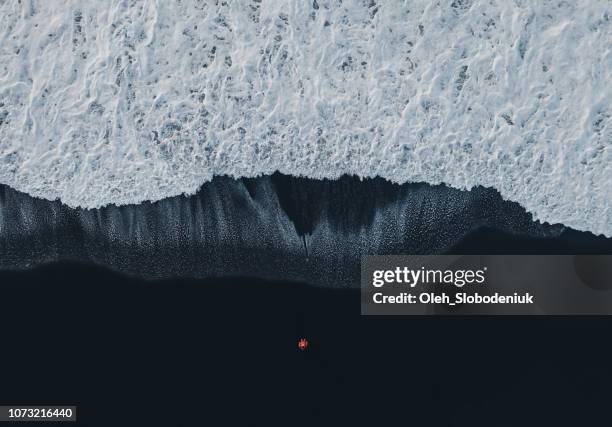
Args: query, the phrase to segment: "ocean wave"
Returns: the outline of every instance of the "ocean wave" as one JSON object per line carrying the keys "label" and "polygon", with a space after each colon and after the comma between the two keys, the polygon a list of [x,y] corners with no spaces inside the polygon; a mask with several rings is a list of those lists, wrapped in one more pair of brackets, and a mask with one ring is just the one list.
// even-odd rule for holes
{"label": "ocean wave", "polygon": [[381,176],[394,182],[445,183],[456,188],[491,187],[525,207],[536,219],[612,236],[612,162],[610,158],[612,142],[612,7],[609,1],[450,0],[446,1],[360,0],[261,0],[164,2],[160,1],[7,0],[0,3],[0,182],[35,196],[61,200],[69,206],[91,208],[158,200],[182,193],[191,194],[216,175],[251,177],[276,171],[315,178],[336,178],[346,173],[367,177]]}

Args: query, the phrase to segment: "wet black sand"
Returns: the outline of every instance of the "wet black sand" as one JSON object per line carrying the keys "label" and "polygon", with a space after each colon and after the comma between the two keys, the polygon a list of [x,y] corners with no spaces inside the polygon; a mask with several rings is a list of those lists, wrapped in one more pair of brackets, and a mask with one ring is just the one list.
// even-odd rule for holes
{"label": "wet black sand", "polygon": [[[0,323],[2,331],[0,397],[2,404],[77,405],[80,426],[137,426],[404,425],[433,426],[598,425],[606,419],[612,374],[611,317],[361,317],[358,287],[359,256],[364,253],[612,253],[612,240],[560,227],[535,223],[519,205],[503,201],[494,190],[478,189],[468,192],[423,185],[398,186],[379,180],[308,181],[276,175],[252,180],[218,179],[193,196],[140,205],[89,211],[72,210],[57,202],[41,201],[4,187],[0,189]],[[311,343],[305,351],[297,349],[297,340],[304,337]]]}
{"label": "wet black sand", "polygon": [[57,201],[40,200],[6,187],[0,187],[0,269],[27,269],[50,262],[75,261],[97,264],[116,271],[147,279],[231,277],[235,276],[303,282],[325,287],[346,288],[358,286],[360,257],[365,254],[441,254],[454,250],[487,253],[564,253],[600,252],[612,247],[612,241],[586,232],[573,231],[559,225],[539,224],[518,204],[503,200],[495,190],[479,187],[469,191],[460,191],[440,185],[414,184],[396,185],[382,179],[361,180],[345,176],[336,181],[295,178],[277,174],[260,178],[235,180],[227,177],[219,177],[204,185],[196,195],[179,196],[153,203],[90,210],[72,209]]}

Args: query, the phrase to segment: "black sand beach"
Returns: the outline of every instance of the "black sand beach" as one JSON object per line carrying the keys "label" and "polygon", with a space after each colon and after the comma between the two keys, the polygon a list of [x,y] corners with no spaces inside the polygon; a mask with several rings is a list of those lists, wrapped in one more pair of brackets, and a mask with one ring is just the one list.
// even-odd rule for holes
{"label": "black sand beach", "polygon": [[[611,376],[609,336],[612,320],[607,317],[361,317],[358,286],[359,258],[364,253],[441,253],[570,254],[611,253],[611,240],[559,226],[539,225],[517,204],[503,201],[495,191],[479,188],[466,192],[420,184],[398,186],[379,179],[362,181],[346,177],[336,181],[314,181],[277,175],[250,180],[215,179],[197,194],[135,206],[109,207],[93,211],[73,210],[59,203],[39,200],[2,186],[0,193],[0,320],[3,330],[1,401],[5,404],[77,405],[79,425],[95,426],[290,425],[388,425],[393,422],[425,426],[484,425],[564,425],[604,415]],[[303,352],[296,344],[303,337],[310,343]]]}
{"label": "black sand beach", "polygon": [[[592,425],[587,421],[606,416],[612,352],[607,339],[612,322],[610,317],[361,317],[358,291],[325,289],[290,282],[269,282],[252,279],[141,281],[88,265],[63,263],[18,273],[0,272],[2,308],[0,312],[4,343],[0,358],[3,369],[0,399],[5,404],[78,404],[79,426],[114,426],[279,425],[407,425],[458,426],[522,425]],[[300,352],[296,342],[304,336],[310,342],[306,350]]]}

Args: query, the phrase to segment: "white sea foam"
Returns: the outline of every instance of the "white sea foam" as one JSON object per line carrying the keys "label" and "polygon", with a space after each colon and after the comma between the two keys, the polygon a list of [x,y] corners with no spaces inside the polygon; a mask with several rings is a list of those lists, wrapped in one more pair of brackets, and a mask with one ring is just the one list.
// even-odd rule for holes
{"label": "white sea foam", "polygon": [[109,203],[126,204],[192,192],[214,175],[251,176],[279,171],[289,174],[333,178],[345,173],[368,177],[379,175],[396,182],[423,181],[465,188],[480,185],[497,188],[505,198],[521,203],[537,219],[612,236],[612,100],[612,3],[608,0],[413,0],[277,0],[179,1],[149,0],[0,0],[0,181],[30,194],[92,209]]}

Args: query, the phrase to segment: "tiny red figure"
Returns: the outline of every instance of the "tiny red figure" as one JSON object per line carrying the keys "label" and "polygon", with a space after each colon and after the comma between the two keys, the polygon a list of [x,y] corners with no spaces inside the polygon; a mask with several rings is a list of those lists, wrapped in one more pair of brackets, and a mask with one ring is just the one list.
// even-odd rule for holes
{"label": "tiny red figure", "polygon": [[298,340],[298,344],[297,344],[299,349],[303,351],[304,350],[308,347],[308,341],[304,338],[300,338],[302,339]]}

